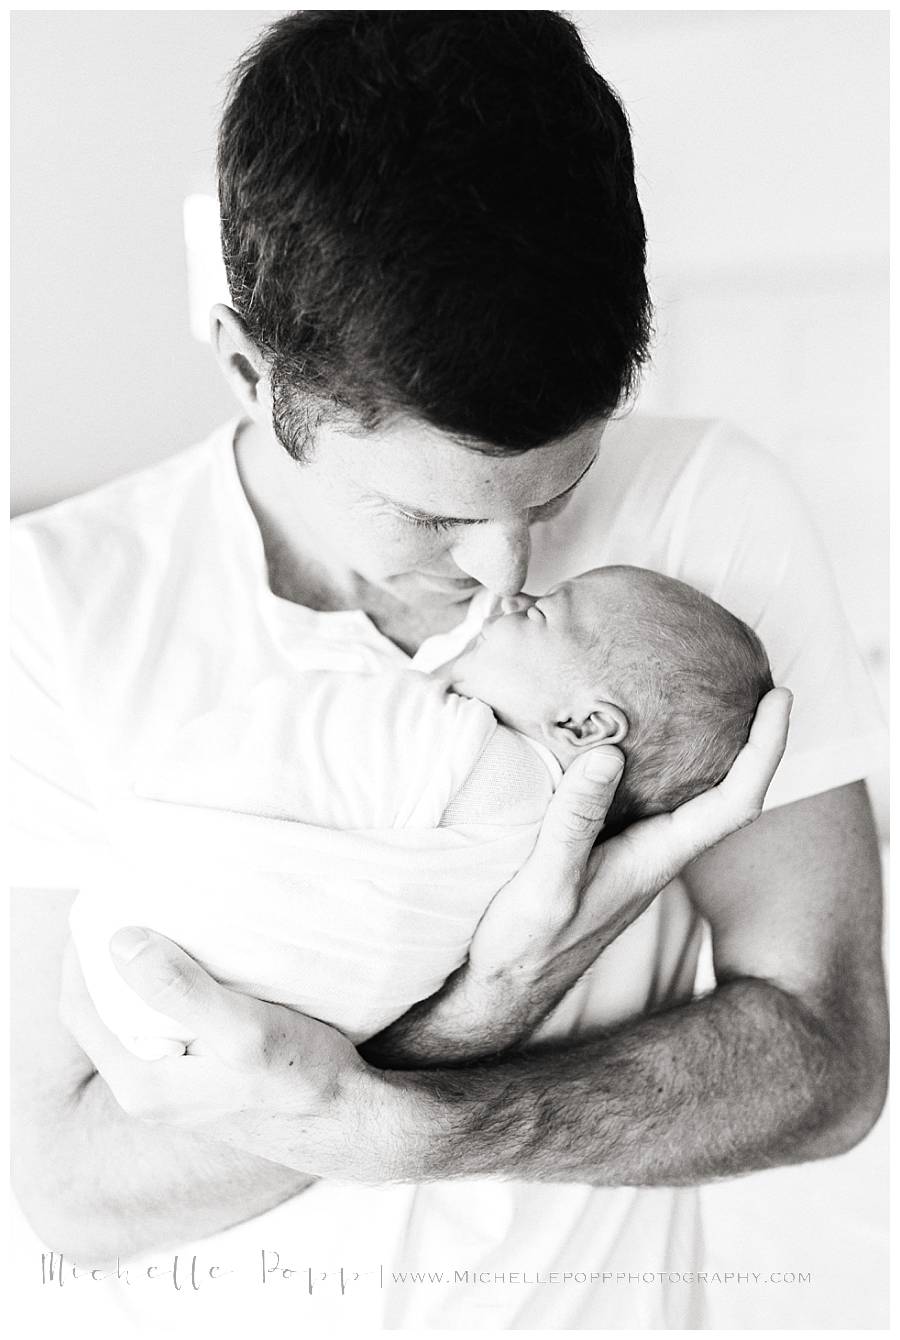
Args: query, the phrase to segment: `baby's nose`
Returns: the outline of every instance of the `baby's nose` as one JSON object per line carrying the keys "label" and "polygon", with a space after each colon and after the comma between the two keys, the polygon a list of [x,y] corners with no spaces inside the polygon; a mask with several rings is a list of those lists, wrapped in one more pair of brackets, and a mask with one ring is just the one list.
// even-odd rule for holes
{"label": "baby's nose", "polygon": [[499,604],[499,612],[504,615],[519,612],[529,608],[536,603],[537,597],[532,596],[525,593],[520,593],[515,595],[501,597]]}

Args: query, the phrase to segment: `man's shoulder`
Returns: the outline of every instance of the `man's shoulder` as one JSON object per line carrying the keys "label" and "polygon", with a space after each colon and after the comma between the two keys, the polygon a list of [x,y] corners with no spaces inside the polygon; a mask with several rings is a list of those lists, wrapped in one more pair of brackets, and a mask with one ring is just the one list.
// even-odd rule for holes
{"label": "man's shoulder", "polygon": [[728,420],[635,414],[610,422],[604,435],[593,484],[595,503],[621,515],[659,526],[664,516],[667,527],[700,515],[727,530],[739,520],[749,521],[749,512],[762,517],[773,511],[793,514],[800,505],[795,485],[781,460],[766,447]]}
{"label": "man's shoulder", "polygon": [[85,522],[94,524],[107,518],[112,525],[124,521],[165,519],[166,513],[160,515],[152,511],[154,504],[176,501],[192,489],[195,483],[215,472],[217,459],[234,436],[234,422],[219,427],[203,440],[177,451],[155,463],[130,472],[81,493],[18,516],[13,523],[14,530],[29,529],[59,529]]}
{"label": "man's shoulder", "polygon": [[165,540],[192,509],[199,517],[210,504],[212,491],[220,479],[222,454],[234,432],[233,424],[224,425],[200,442],[172,454],[161,461],[112,480],[83,493],[15,517],[11,528],[13,551],[37,550],[48,561],[65,556],[74,560],[81,552],[99,559],[115,550],[138,549],[149,540]]}
{"label": "man's shoulder", "polygon": [[678,470],[690,461],[701,458],[712,472],[718,465],[751,469],[763,468],[775,459],[766,448],[730,420],[718,418],[651,414],[635,412],[610,421],[604,433],[602,454],[628,468],[645,461],[659,467],[667,464]]}
{"label": "man's shoulder", "polygon": [[89,491],[16,518],[11,527],[11,585],[15,616],[24,624],[39,622],[38,611],[48,603],[72,630],[102,620],[109,624],[142,601],[158,602],[174,577],[218,568],[208,562],[209,555],[222,550],[226,515],[233,538],[234,500],[228,486],[240,487],[236,475],[231,482],[224,467],[228,425],[200,443],[176,453],[161,462],[109,482]]}

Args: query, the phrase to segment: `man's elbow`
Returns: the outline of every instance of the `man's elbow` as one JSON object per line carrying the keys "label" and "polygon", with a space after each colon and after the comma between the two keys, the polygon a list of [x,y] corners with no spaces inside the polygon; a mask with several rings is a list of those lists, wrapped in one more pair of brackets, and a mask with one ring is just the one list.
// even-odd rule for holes
{"label": "man's elbow", "polygon": [[886,1055],[880,1060],[872,1064],[863,1075],[857,1072],[854,1095],[847,1103],[835,1133],[838,1145],[834,1152],[838,1154],[847,1152],[863,1141],[875,1126],[885,1106],[888,1087],[888,1060]]}
{"label": "man's elbow", "polygon": [[817,1157],[830,1157],[846,1153],[862,1142],[875,1126],[884,1108],[888,1091],[889,1057],[887,1015],[886,1010],[870,1020],[852,1048],[841,1047],[835,1064],[832,1068],[827,1092],[821,1107],[827,1116],[821,1133],[826,1147]]}
{"label": "man's elbow", "polygon": [[96,1220],[88,1207],[82,1206],[80,1212],[68,1204],[66,1194],[60,1189],[54,1196],[36,1184],[27,1171],[14,1160],[12,1166],[12,1188],[20,1209],[36,1237],[46,1249],[85,1269],[100,1268],[115,1260],[118,1253],[116,1245],[105,1239]]}
{"label": "man's elbow", "polygon": [[115,1260],[125,1245],[122,1223],[103,1195],[101,1179],[92,1175],[86,1165],[84,1143],[73,1137],[71,1104],[42,1106],[18,1096],[12,1106],[10,1176],[11,1187],[19,1208],[35,1235],[46,1248],[85,1268],[95,1268]]}

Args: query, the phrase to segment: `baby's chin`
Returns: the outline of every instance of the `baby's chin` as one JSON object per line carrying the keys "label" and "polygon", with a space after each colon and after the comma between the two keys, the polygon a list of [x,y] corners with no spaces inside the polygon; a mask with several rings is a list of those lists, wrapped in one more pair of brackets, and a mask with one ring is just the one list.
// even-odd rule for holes
{"label": "baby's chin", "polygon": [[[464,698],[477,700],[486,704],[494,709],[487,692],[483,691],[477,673],[472,673],[471,660],[464,651],[459,656],[430,672],[430,676],[438,681],[446,690]],[[483,690],[487,690],[486,683]]]}
{"label": "baby's chin", "polygon": [[459,692],[456,686],[459,677],[456,672],[456,668],[459,658],[457,657],[430,670],[428,673],[430,677],[442,683],[447,688]]}
{"label": "baby's chin", "polygon": [[445,691],[455,693],[459,696],[470,696],[457,686],[459,682],[451,672],[452,661],[427,672],[429,677],[437,682]]}
{"label": "baby's chin", "polygon": [[[470,683],[466,677],[449,673],[447,667],[440,667],[430,672],[430,676],[438,682],[447,692],[451,692],[460,697],[482,701],[486,701]],[[447,666],[453,666],[452,662]]]}

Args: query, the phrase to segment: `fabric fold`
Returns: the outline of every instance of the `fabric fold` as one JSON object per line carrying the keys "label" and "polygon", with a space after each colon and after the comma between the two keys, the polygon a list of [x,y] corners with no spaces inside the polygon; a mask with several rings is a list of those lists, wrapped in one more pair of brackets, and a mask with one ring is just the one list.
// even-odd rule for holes
{"label": "fabric fold", "polygon": [[117,843],[74,903],[69,921],[87,985],[102,1020],[124,1040],[156,1036],[190,1042],[191,1030],[147,1007],[119,976],[108,950],[109,937],[124,924],[146,925],[174,940],[226,986],[324,1019],[357,1042],[379,1031],[416,1001],[431,996],[464,960],[475,928],[489,901],[523,863],[534,845],[539,825],[467,825],[429,830],[403,829],[339,831],[302,823],[134,797],[116,808]]}

